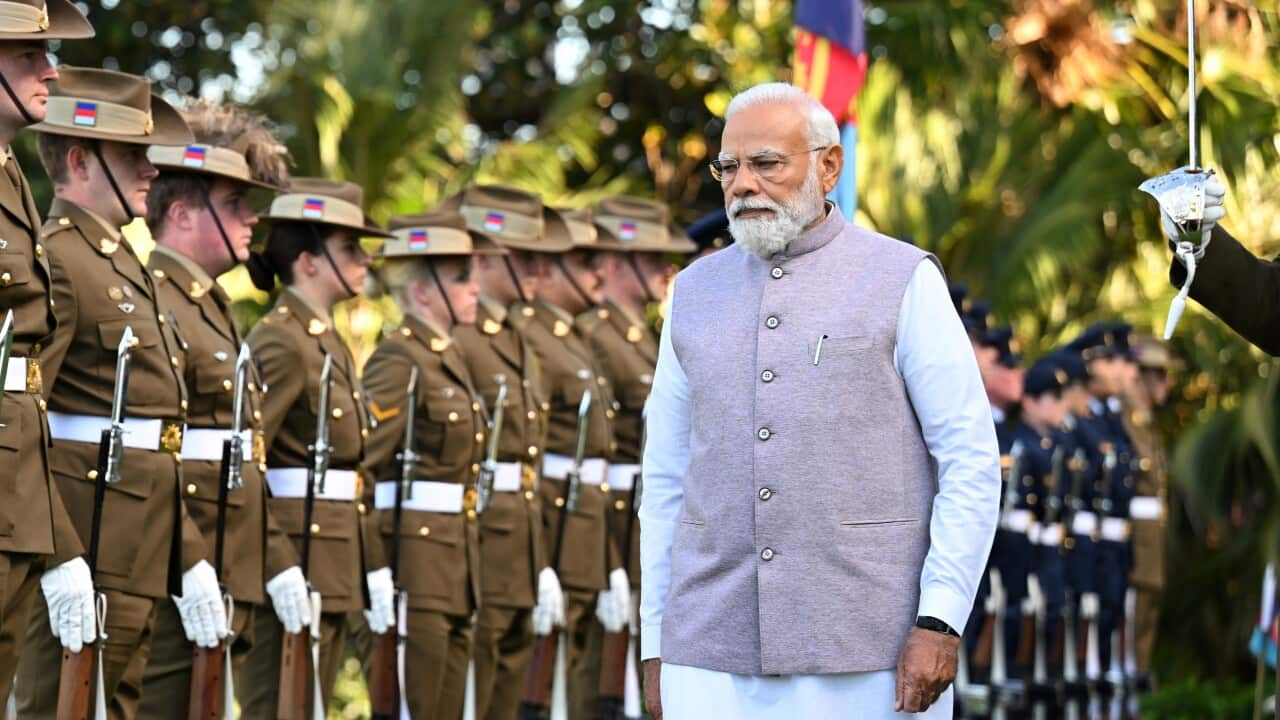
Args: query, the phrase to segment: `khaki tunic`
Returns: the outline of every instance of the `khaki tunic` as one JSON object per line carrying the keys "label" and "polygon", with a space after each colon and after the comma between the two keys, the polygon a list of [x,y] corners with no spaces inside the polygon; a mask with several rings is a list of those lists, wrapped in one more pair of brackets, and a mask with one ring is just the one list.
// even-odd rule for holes
{"label": "khaki tunic", "polygon": [[[247,337],[266,388],[261,417],[269,468],[307,467],[311,460],[307,447],[314,442],[321,375],[326,352],[333,357],[330,397],[330,469],[354,471],[362,460],[367,432],[364,398],[350,354],[326,318],[322,318],[298,293],[286,287],[272,309]],[[357,502],[316,499],[313,511],[309,568],[304,568],[313,587],[322,594],[324,613],[357,611],[365,606],[361,543],[361,517]],[[270,498],[268,511],[293,541],[300,553],[305,501],[301,498]]]}
{"label": "khaki tunic", "polygon": [[[540,301],[534,305],[533,322],[529,323],[526,336],[538,359],[542,372],[542,391],[548,413],[546,452],[572,457],[576,450],[579,405],[586,391],[590,389],[593,397],[588,419],[585,457],[609,460],[616,449],[613,433],[613,394],[608,381],[599,371],[590,349],[573,328],[573,318],[555,306]],[[606,532],[605,515],[608,499],[607,486],[589,486],[583,483],[578,512],[568,517],[558,572],[560,583],[566,590],[606,590],[608,571],[621,565]],[[566,482],[544,476],[540,487],[543,503],[543,529],[544,547],[550,562],[554,562],[554,552]]]}
{"label": "khaki tunic", "polygon": [[[610,300],[602,307],[585,313],[576,321],[580,331],[589,341],[602,373],[614,387],[616,416],[614,426],[618,447],[614,462],[639,465],[642,459],[644,427],[643,410],[652,384],[658,356],[658,341],[644,322]],[[625,553],[629,550],[626,567],[632,588],[638,590],[640,585],[639,540],[639,522],[634,520],[633,491],[613,489],[611,493],[609,524],[610,535],[620,551]]]}
{"label": "khaki tunic", "polygon": [[1168,483],[1168,464],[1163,440],[1148,411],[1130,409],[1124,413],[1125,427],[1133,444],[1138,466],[1136,495],[1158,497],[1163,512],[1160,520],[1132,520],[1133,565],[1130,580],[1136,592],[1135,625],[1135,654],[1139,669],[1144,672],[1149,669],[1156,639],[1156,633],[1159,622],[1159,602],[1166,583],[1166,550],[1165,543]]}

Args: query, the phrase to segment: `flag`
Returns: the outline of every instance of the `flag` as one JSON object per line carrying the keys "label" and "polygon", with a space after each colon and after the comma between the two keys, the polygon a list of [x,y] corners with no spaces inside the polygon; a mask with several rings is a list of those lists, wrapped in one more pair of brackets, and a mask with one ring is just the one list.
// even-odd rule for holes
{"label": "flag", "polygon": [[623,221],[620,226],[619,235],[622,240],[634,240],[636,236],[637,228],[636,224],[633,222]]}
{"label": "flag", "polygon": [[428,249],[429,243],[428,232],[425,230],[412,230],[409,236],[409,249],[415,251],[424,251]]}
{"label": "flag", "polygon": [[324,200],[313,198],[307,198],[304,203],[302,214],[303,218],[322,220],[324,216]]}
{"label": "flag", "polygon": [[204,167],[206,156],[206,148],[198,146],[188,146],[184,154],[183,161],[183,166],[200,169]]}
{"label": "flag", "polygon": [[832,113],[841,129],[841,143],[845,152],[845,163],[840,179],[830,198],[840,206],[846,217],[851,217],[856,207],[856,98],[865,78],[868,62],[866,49],[861,0],[797,0],[795,18],[797,31],[796,48],[793,63],[793,83],[821,102]]}
{"label": "flag", "polygon": [[493,232],[503,232],[505,225],[504,214],[497,212],[488,212],[485,217],[483,226],[486,231]]}
{"label": "flag", "polygon": [[97,107],[96,103],[90,102],[77,102],[75,107],[73,119],[73,124],[81,126],[93,127],[96,126]]}

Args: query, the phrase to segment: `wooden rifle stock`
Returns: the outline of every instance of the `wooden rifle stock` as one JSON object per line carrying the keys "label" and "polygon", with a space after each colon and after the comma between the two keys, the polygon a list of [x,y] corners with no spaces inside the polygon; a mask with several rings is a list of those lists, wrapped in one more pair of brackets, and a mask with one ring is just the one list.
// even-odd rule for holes
{"label": "wooden rifle stock", "polygon": [[93,688],[94,667],[97,643],[85,645],[79,653],[73,653],[63,648],[55,719],[60,720],[88,720]]}
{"label": "wooden rifle stock", "polygon": [[212,648],[196,647],[193,655],[192,680],[189,697],[188,716],[189,720],[220,720],[223,716],[223,683],[224,679],[223,672],[227,643],[223,642]]}
{"label": "wooden rifle stock", "polygon": [[990,668],[992,659],[995,623],[999,620],[995,613],[987,613],[982,626],[972,660],[974,668],[986,670]]}
{"label": "wooden rifle stock", "polygon": [[279,692],[276,716],[278,720],[308,720],[307,709],[310,700],[309,687],[311,658],[310,649],[311,639],[309,629],[305,627],[298,633],[283,633]]}
{"label": "wooden rifle stock", "polygon": [[522,706],[540,709],[549,708],[551,699],[559,637],[559,630],[554,627],[548,635],[535,637],[532,661],[526,677],[522,700]]}
{"label": "wooden rifle stock", "polygon": [[598,687],[598,694],[600,698],[620,700],[625,699],[625,690],[627,659],[630,637],[629,629],[625,629],[617,633],[606,633],[603,640],[601,676]]}
{"label": "wooden rifle stock", "polygon": [[390,630],[386,633],[373,635],[372,651],[370,665],[369,693],[371,702],[372,720],[393,720],[397,717],[398,695],[397,651],[398,639],[397,630]]}
{"label": "wooden rifle stock", "polygon": [[1034,661],[1034,652],[1037,641],[1038,642],[1036,625],[1034,613],[1023,613],[1022,618],[1018,648],[1015,662],[1018,667],[1030,668]]}

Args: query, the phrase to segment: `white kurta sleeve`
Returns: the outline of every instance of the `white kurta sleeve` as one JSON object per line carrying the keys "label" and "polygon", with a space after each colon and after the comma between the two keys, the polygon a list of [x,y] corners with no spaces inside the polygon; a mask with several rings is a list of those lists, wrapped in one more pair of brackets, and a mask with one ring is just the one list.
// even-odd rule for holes
{"label": "white kurta sleeve", "polygon": [[918,266],[906,290],[899,318],[895,359],[922,430],[923,438],[938,467],[938,491],[934,501],[930,526],[931,543],[921,574],[921,592],[918,614],[936,617],[959,631],[964,628],[988,557],[998,518],[1000,483],[1000,460],[993,420],[970,342],[955,311],[942,274],[932,262],[924,261]]}
{"label": "white kurta sleeve", "polygon": [[661,334],[659,356],[650,393],[645,408],[647,436],[642,463],[643,483],[638,513],[640,525],[641,597],[640,605],[641,657],[647,659],[661,657],[661,626],[670,580],[670,557],[675,529],[683,500],[683,486],[690,456],[690,395],[688,381],[674,350],[670,336],[673,318],[669,316]]}

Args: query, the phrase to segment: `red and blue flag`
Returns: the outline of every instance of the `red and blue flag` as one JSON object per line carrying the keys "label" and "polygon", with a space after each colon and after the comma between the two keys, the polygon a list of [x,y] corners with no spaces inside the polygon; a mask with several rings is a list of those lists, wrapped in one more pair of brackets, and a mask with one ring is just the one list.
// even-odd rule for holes
{"label": "red and blue flag", "polygon": [[324,215],[324,199],[308,198],[304,202],[302,217],[310,219],[323,219]]}
{"label": "red and blue flag", "polygon": [[485,217],[483,226],[486,231],[493,232],[500,232],[504,230],[505,226],[505,219],[503,213],[497,212],[488,212]]}
{"label": "red and blue flag", "polygon": [[186,167],[197,168],[203,168],[206,160],[206,148],[199,146],[188,146],[185,151],[182,164]]}
{"label": "red and blue flag", "polygon": [[73,122],[75,125],[92,127],[96,126],[97,112],[97,104],[92,102],[77,102],[74,111]]}
{"label": "red and blue flag", "polygon": [[409,249],[413,251],[426,251],[429,247],[429,238],[427,230],[411,230],[409,236]]}

